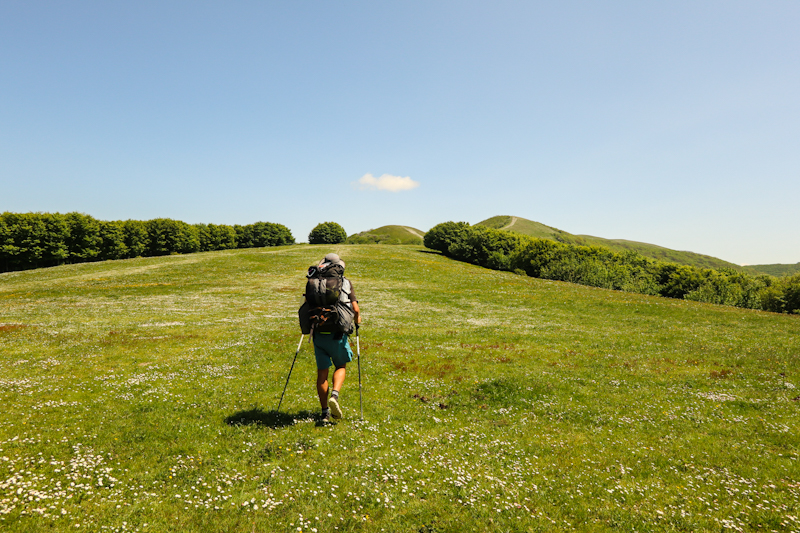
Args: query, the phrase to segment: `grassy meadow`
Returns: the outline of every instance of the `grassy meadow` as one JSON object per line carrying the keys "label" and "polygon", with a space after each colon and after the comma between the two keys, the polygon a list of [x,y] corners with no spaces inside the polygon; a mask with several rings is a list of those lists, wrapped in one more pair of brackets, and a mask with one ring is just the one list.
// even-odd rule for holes
{"label": "grassy meadow", "polygon": [[[81,264],[0,275],[0,529],[4,532],[77,531],[405,532],[516,531],[800,531],[800,317],[603,290],[488,270],[447,259],[417,246],[343,245],[329,247],[297,245]],[[334,426],[319,425],[313,347],[304,342],[279,414],[275,412],[300,336],[296,318],[307,267],[331,250],[342,255],[365,317],[360,340],[365,420],[359,420],[358,367],[351,363],[341,398],[346,418]]]}

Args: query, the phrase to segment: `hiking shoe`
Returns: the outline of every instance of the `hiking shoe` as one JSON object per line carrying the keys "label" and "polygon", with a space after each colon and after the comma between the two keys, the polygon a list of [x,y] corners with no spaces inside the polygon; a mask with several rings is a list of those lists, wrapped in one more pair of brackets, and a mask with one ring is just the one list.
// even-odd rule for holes
{"label": "hiking shoe", "polygon": [[318,425],[324,426],[334,424],[334,422],[331,416],[330,411],[331,410],[326,410],[320,414],[319,422]]}
{"label": "hiking shoe", "polygon": [[338,402],[338,398],[332,397],[328,401],[328,405],[330,409],[331,414],[334,419],[342,419],[342,410]]}

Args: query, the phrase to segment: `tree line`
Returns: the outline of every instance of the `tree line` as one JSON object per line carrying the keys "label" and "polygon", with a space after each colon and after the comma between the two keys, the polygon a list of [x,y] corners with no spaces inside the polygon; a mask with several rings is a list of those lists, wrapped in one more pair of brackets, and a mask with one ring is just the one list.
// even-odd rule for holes
{"label": "tree line", "polygon": [[262,222],[244,225],[190,224],[181,221],[164,218],[148,220],[102,221],[81,213],[17,213],[5,212],[0,217],[0,271],[12,271],[84,262],[189,253],[218,250],[285,245],[295,242],[290,230],[281,224]]}
{"label": "tree line", "polygon": [[710,269],[654,260],[632,251],[621,253],[599,246],[587,246],[568,244],[460,222],[446,222],[433,227],[424,237],[424,246],[439,251],[451,258],[497,270],[504,270],[539,278],[563,281],[597,287],[768,311],[800,314],[800,274],[778,278],[767,275],[752,275],[731,269]]}

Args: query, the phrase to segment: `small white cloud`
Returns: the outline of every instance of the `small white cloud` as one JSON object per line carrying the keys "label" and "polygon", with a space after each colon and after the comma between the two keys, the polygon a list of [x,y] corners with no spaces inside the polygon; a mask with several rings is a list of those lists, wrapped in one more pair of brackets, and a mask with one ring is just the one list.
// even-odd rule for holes
{"label": "small white cloud", "polygon": [[421,185],[409,177],[405,177],[393,176],[388,174],[384,174],[377,178],[368,172],[358,180],[357,184],[361,189],[380,190],[384,190],[392,192],[398,192],[413,189]]}

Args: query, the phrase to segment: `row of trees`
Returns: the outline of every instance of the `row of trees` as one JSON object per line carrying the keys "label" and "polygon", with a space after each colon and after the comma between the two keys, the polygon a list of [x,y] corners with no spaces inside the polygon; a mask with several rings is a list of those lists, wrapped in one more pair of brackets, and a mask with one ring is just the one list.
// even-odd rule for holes
{"label": "row of trees", "polygon": [[295,240],[288,228],[280,224],[262,222],[246,225],[189,224],[181,221],[163,218],[150,220],[102,221],[81,213],[4,213],[0,217],[0,271],[22,270],[71,263],[189,253],[206,251],[294,244]]}
{"label": "row of trees", "polygon": [[440,251],[449,257],[493,269],[513,271],[533,277],[571,282],[591,286],[776,312],[800,313],[800,274],[779,278],[766,275],[754,276],[730,269],[715,270],[653,260],[634,252],[619,253],[600,246],[582,246],[557,242],[461,222],[445,222],[434,227],[424,236],[425,247]]}

